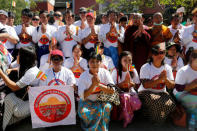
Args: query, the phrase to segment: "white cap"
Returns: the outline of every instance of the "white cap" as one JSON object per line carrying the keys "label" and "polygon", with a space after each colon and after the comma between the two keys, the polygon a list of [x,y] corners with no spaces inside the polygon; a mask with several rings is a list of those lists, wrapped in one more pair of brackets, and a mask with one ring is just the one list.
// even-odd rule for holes
{"label": "white cap", "polygon": [[181,7],[177,9],[176,13],[180,13],[183,12],[184,13],[185,12],[185,8],[183,7]]}

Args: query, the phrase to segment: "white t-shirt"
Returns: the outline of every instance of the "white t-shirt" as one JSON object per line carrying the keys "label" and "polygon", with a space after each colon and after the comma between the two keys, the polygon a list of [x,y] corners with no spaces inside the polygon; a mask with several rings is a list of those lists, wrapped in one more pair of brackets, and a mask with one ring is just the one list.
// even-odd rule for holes
{"label": "white t-shirt", "polygon": [[[156,80],[160,77],[159,76],[163,70],[166,70],[167,74],[167,78],[170,80],[174,80],[173,73],[172,74],[172,69],[169,65],[165,64],[166,65],[159,67],[161,68],[156,68],[151,62],[151,66],[149,63],[144,64],[141,68],[140,73],[140,79],[143,79]],[[158,84],[157,87],[154,88],[154,89],[150,88],[147,88],[147,89],[143,87],[143,85],[141,84],[138,90],[138,92],[145,90],[147,90],[155,92],[166,92],[166,87],[165,85],[161,83],[162,84]],[[155,88],[157,88],[156,90]]]}
{"label": "white t-shirt", "polygon": [[107,69],[108,70],[113,70],[115,67],[113,63],[113,61],[111,57],[104,55],[102,55],[102,62]]}
{"label": "white t-shirt", "polygon": [[[72,57],[67,59],[66,59],[64,63],[64,66],[69,69],[73,67],[74,63],[74,58]],[[79,61],[79,65],[85,70],[88,70],[88,67],[87,60],[81,57],[80,57]],[[81,74],[82,73],[78,71],[80,70],[77,70],[77,69],[72,72],[74,73],[77,83],[76,85],[78,85],[79,78]]]}
{"label": "white t-shirt", "polygon": [[[92,79],[93,75],[89,73],[89,70],[88,70],[84,72],[83,72],[79,79],[78,89],[78,93],[81,99],[84,100],[84,91],[88,89],[91,85],[92,83]],[[99,68],[98,75],[99,78],[101,83],[105,84],[103,85],[113,84],[114,84],[114,83],[110,74],[108,70],[101,68]],[[97,97],[97,93],[95,94],[91,94],[91,95],[86,98],[93,101],[96,101]],[[95,86],[95,88],[94,91],[96,88]]]}
{"label": "white t-shirt", "polygon": [[[82,22],[80,21],[82,20],[77,20],[79,21],[75,21],[73,25],[80,27]],[[85,21],[85,28],[89,27],[87,23],[87,21]]]}
{"label": "white t-shirt", "polygon": [[[19,40],[19,38],[17,34],[16,33],[15,29],[12,27],[7,25],[3,26],[5,27],[7,32],[8,32],[8,34],[15,38],[18,42]],[[5,42],[5,47],[8,49],[14,49],[15,48],[15,44],[12,43],[7,40]]]}
{"label": "white t-shirt", "polygon": [[35,66],[26,71],[24,75],[16,84],[21,88],[22,88],[28,85],[33,85],[38,82],[36,81],[39,79],[36,78],[40,70]]}
{"label": "white t-shirt", "polygon": [[[110,31],[111,25],[112,24],[106,23],[108,24],[103,24],[100,29],[99,36],[99,40],[102,42],[104,42],[105,47],[108,48],[111,46],[116,47],[118,46],[118,39],[120,42],[124,42],[124,32],[125,32],[123,27],[119,28],[119,25],[117,24],[115,24],[116,31],[120,34],[119,38],[118,36],[111,37],[111,38],[110,40],[106,38],[106,34]],[[117,35],[116,33],[115,35]]]}
{"label": "white t-shirt", "polygon": [[[123,82],[124,81],[127,74],[128,73],[130,72],[123,72],[122,70],[122,75],[121,79],[119,75],[118,78],[118,83],[117,82],[117,71],[115,68],[112,73],[112,78],[115,84],[116,84]],[[130,80],[136,84],[140,84],[140,82],[138,74],[135,68],[133,71],[134,75],[132,79],[130,76]],[[132,87],[131,90],[132,92],[136,92]]]}
{"label": "white t-shirt", "polygon": [[[72,57],[67,59],[66,59],[64,63],[64,66],[69,69],[73,67],[74,63],[74,58]],[[80,57],[79,61],[79,65],[85,70],[89,69],[88,68],[87,60],[81,57]]]}
{"label": "white t-shirt", "polygon": [[[41,28],[42,28],[40,24],[37,28],[36,27],[32,35],[32,39],[34,43],[38,43],[38,46],[49,45],[49,43],[51,39],[54,35],[55,31],[56,33],[56,28],[54,26],[47,24],[46,27],[46,32],[44,33],[42,33]],[[38,27],[38,31],[37,29]]]}
{"label": "white t-shirt", "polygon": [[197,48],[197,42],[192,41],[190,42],[186,45],[186,49],[185,53],[187,53],[187,52],[191,46],[192,47],[193,47],[195,51]]}
{"label": "white t-shirt", "polygon": [[[91,32],[91,28],[89,27],[87,28],[85,28],[85,29],[81,31],[81,36],[80,34],[81,40],[87,37]],[[96,41],[95,40],[91,40],[85,44],[85,48],[87,49],[94,48],[94,45]],[[96,34],[98,34],[100,29],[98,25],[95,25],[94,28]]]}
{"label": "white t-shirt", "polygon": [[[53,70],[54,69],[50,68],[49,69],[45,71],[46,76],[47,74],[47,79],[45,81],[41,81],[39,82],[39,86],[54,86],[59,84],[60,85],[73,85],[77,82],[76,81],[72,72],[72,71],[62,66],[61,69],[61,71],[57,72],[53,72]],[[54,75],[55,73],[55,77]]]}
{"label": "white t-shirt", "polygon": [[[181,57],[179,57],[177,62],[177,66],[176,71],[178,71],[181,67],[185,66],[184,65],[183,61]],[[173,60],[168,58],[168,57],[165,57],[164,61],[166,65],[167,63],[170,67],[171,65],[172,61]]]}
{"label": "white t-shirt", "polygon": [[[22,47],[28,46],[32,46],[34,44],[32,42],[24,43],[20,41],[17,45],[16,48],[19,49]],[[28,31],[26,33],[31,36],[32,36],[33,33],[35,29],[36,28],[30,25],[28,26],[30,27],[26,27],[26,31]],[[21,34],[22,29],[22,25],[19,25],[15,27],[15,30],[18,36]]]}
{"label": "white t-shirt", "polygon": [[73,25],[70,25],[70,29],[73,33],[74,34],[70,36],[70,39],[66,34],[66,25],[61,27],[60,27],[58,31],[57,32],[56,37],[57,41],[61,44],[60,45],[65,57],[72,57],[72,50],[73,46],[77,44],[77,42],[81,42],[80,36],[79,38],[78,36],[79,32],[78,34],[76,33],[80,31],[79,30],[79,28]]}
{"label": "white t-shirt", "polygon": [[[197,79],[197,71],[193,70],[190,65],[187,65],[183,67],[177,72],[176,76],[175,83],[181,85],[186,85],[192,82],[193,80]],[[177,93],[176,89],[175,88],[173,93],[175,94]]]}
{"label": "white t-shirt", "polygon": [[194,30],[194,24],[186,27],[185,27],[183,32],[181,40],[183,41],[183,44],[186,48],[187,46],[191,41],[192,43],[193,35],[192,34]]}

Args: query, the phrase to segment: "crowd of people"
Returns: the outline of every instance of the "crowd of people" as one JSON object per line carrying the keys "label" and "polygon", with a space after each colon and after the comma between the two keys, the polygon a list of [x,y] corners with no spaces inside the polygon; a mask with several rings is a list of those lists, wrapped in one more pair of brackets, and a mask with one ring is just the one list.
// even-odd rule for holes
{"label": "crowd of people", "polygon": [[[193,114],[197,117],[197,31],[197,7],[192,12],[192,16],[193,23],[182,24],[184,13],[184,7],[179,8],[171,17],[171,25],[167,26],[163,24],[163,15],[159,12],[152,15],[148,24],[144,25],[145,18],[139,13],[131,13],[129,16],[122,13],[110,10],[106,13],[101,14],[100,24],[96,25],[96,13],[92,10],[88,10],[84,7],[80,7],[79,12],[80,20],[75,21],[75,14],[70,10],[66,10],[64,14],[57,10],[52,17],[47,11],[42,11],[38,14],[34,14],[30,9],[23,9],[21,13],[21,24],[15,26],[14,21],[15,15],[11,12],[0,10],[0,61],[1,68],[0,71],[1,83],[0,98],[0,121],[3,131],[8,126],[30,116],[29,103],[27,93],[29,86],[45,86],[68,85],[74,88],[77,105],[77,113],[80,119],[82,129],[88,131],[100,130],[104,131],[108,130],[110,119],[122,121],[125,128],[131,123],[134,116],[134,111],[141,109],[143,113],[144,117],[155,123],[163,123],[175,109],[178,100],[184,106],[189,114]],[[120,105],[115,105],[107,101],[98,101],[98,95],[102,92],[108,94],[112,94],[116,92],[116,87],[121,90],[119,93]],[[111,84],[115,85],[112,87],[108,86]]]}

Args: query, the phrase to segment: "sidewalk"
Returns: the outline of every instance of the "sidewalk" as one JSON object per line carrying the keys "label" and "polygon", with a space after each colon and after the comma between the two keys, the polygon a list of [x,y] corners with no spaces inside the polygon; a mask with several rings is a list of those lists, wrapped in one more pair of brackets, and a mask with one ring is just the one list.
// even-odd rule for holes
{"label": "sidewalk", "polygon": [[[123,128],[123,126],[121,122],[110,122],[109,131],[145,131],[189,131],[185,128],[183,128],[175,126],[171,123],[168,120],[165,124],[161,125],[156,125],[158,126],[153,125],[149,122],[148,121],[143,119],[144,118],[136,118],[138,119],[134,119],[134,121],[130,124],[129,124],[127,128]],[[18,123],[8,127],[6,131],[42,131],[71,131],[69,130],[76,131],[81,131],[80,125],[78,121],[77,124],[78,125],[74,125],[60,126],[44,128],[32,129],[31,121],[30,117]]]}

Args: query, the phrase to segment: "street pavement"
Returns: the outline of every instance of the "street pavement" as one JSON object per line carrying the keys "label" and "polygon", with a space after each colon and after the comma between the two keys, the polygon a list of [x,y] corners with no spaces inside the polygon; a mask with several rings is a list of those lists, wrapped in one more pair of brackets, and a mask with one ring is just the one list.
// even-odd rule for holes
{"label": "street pavement", "polygon": [[[109,127],[109,131],[146,131],[188,131],[188,129],[186,128],[178,127],[172,124],[170,120],[168,120],[164,123],[166,124],[159,125],[151,124],[152,123],[142,117],[141,115],[137,114],[137,115],[131,124],[128,125],[127,128],[123,128],[123,126],[122,122],[111,121]],[[44,128],[32,129],[31,120],[31,118],[30,117],[26,119],[21,121],[21,122],[15,124],[7,127],[6,131],[82,131],[82,129],[80,128],[80,124],[78,119],[76,125],[72,125],[60,126]]]}

